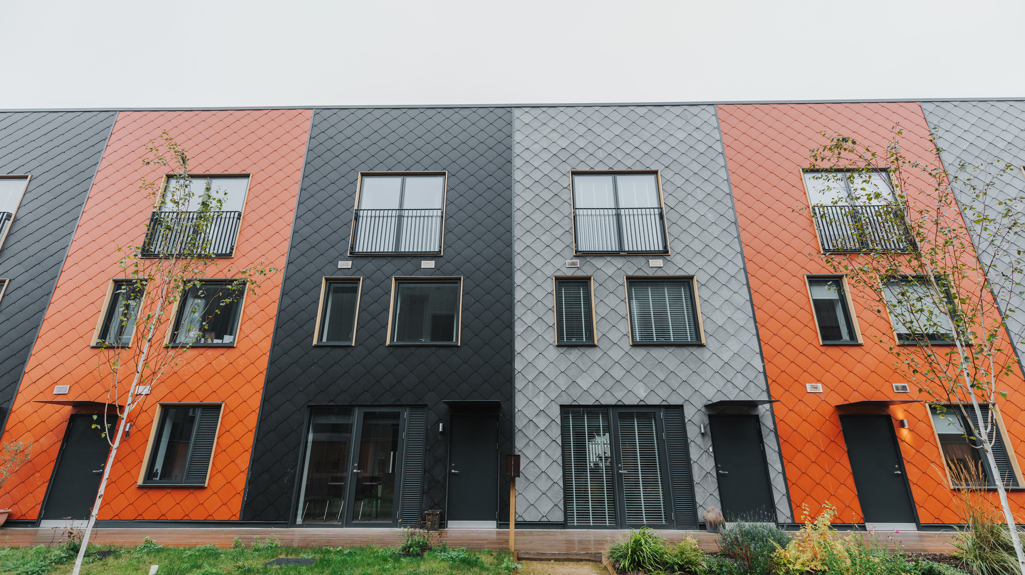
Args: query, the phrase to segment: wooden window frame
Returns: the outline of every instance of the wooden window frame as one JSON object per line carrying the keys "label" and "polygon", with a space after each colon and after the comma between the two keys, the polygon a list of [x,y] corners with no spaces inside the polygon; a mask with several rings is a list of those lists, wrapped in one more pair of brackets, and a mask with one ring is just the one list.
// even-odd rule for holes
{"label": "wooden window frame", "polygon": [[[633,346],[641,346],[645,347],[656,346],[684,347],[695,346],[707,346],[701,311],[698,284],[696,276],[690,275],[656,276],[649,276],[627,275],[624,279],[624,287],[629,344]],[[676,280],[690,280],[694,301],[694,309],[697,331],[700,341],[683,343],[644,342],[638,343],[633,340],[632,333],[632,321],[630,309],[629,284],[630,280],[646,280],[653,281]]]}
{"label": "wooden window frame", "polygon": [[[352,214],[347,252],[348,257],[369,257],[392,256],[433,258],[444,257],[447,215],[448,170],[440,171],[398,171],[394,172],[382,171],[373,171],[359,172],[357,176],[357,187]],[[355,227],[356,216],[360,203],[362,191],[363,177],[380,177],[383,176],[401,177],[414,176],[444,176],[443,191],[440,251],[436,254],[408,253],[403,252],[395,253],[377,253],[369,254],[352,252],[353,241],[355,234]]]}
{"label": "wooden window frame", "polygon": [[[862,252],[827,252],[824,250],[813,211],[815,204],[812,203],[810,195],[805,178],[805,173],[847,172],[858,172],[863,170],[855,169],[830,169],[810,168],[800,168],[800,178],[805,194],[806,201],[809,208],[808,215],[811,224],[819,254],[836,255],[840,256],[860,253]],[[895,173],[894,168],[889,167],[875,171],[885,172],[892,186]],[[894,203],[899,200],[894,196]],[[895,253],[906,253],[904,252],[892,252]]]}
{"label": "wooden window frame", "polygon": [[[235,178],[248,178],[245,197],[243,203],[239,224],[233,243],[232,251],[231,255],[225,256],[219,256],[214,259],[227,259],[234,258],[237,252],[238,243],[244,223],[253,182],[253,173],[241,172],[239,173],[217,173],[189,174],[189,178],[193,180],[200,179]],[[161,191],[157,198],[153,208],[154,213],[160,210],[168,183],[171,178],[178,177],[174,174],[165,174],[161,184]]]}
{"label": "wooden window frame", "polygon": [[[392,276],[387,326],[386,341],[386,346],[405,347],[461,347],[461,340],[464,276],[444,276],[440,277],[428,276]],[[423,281],[427,282],[436,281],[440,282],[447,281],[458,281],[459,290],[458,307],[458,315],[456,325],[457,330],[455,343],[392,343],[395,305],[397,294],[397,284],[404,281]]]}
{"label": "wooden window frame", "polygon": [[[605,256],[620,256],[624,257],[635,256],[672,256],[670,237],[667,222],[667,217],[661,177],[660,169],[648,170],[570,170],[570,216],[573,250],[574,257]],[[644,174],[654,174],[659,196],[659,207],[662,212],[662,225],[666,240],[666,252],[632,253],[627,254],[614,252],[608,253],[579,253],[577,247],[575,221],[575,200],[574,177],[578,175],[641,175]]]}
{"label": "wooden window frame", "polygon": [[9,234],[14,222],[21,204],[27,191],[31,178],[31,174],[24,174],[20,175],[16,174],[10,175],[0,175],[0,179],[5,179],[15,180],[24,179],[24,185],[16,203],[11,216],[11,220],[2,234],[0,234],[0,249],[2,249]]}
{"label": "wooden window frame", "polygon": [[[145,452],[136,487],[147,488],[205,488],[209,486],[209,482],[220,433],[220,429],[224,419],[225,407],[225,402],[159,402],[151,426],[151,430],[146,445]],[[146,482],[145,477],[152,454],[157,432],[165,409],[183,407],[211,407],[219,405],[218,420],[205,480],[203,484],[167,483],[158,483]],[[190,449],[194,439],[194,435],[190,440]]]}
{"label": "wooden window frame", "polygon": [[[901,341],[893,321],[893,317],[889,309],[889,306],[885,296],[885,288],[887,279],[894,279],[918,277],[925,277],[918,274],[905,274],[901,275],[880,277],[880,291],[886,304],[884,306],[894,339],[895,345],[911,347],[917,347],[919,344],[915,341]],[[929,345],[933,346],[952,347],[957,345],[956,341],[952,340],[930,341]],[[953,294],[948,290],[948,298],[953,306]],[[962,341],[962,345],[972,345],[971,340]],[[958,337],[957,333],[953,333],[954,338]],[[956,324],[953,330],[957,330]]]}
{"label": "wooden window frame", "polygon": [[[362,292],[362,276],[334,276],[332,277],[325,277],[322,279],[313,339],[313,345],[319,347],[351,347],[355,345],[355,340],[358,323],[358,318]],[[326,284],[331,281],[344,281],[355,282],[357,286],[357,297],[353,322],[352,337],[350,343],[325,343],[319,342],[319,337],[321,326],[321,321],[326,302]]]}
{"label": "wooden window frame", "polygon": [[[827,346],[864,345],[864,342],[853,304],[848,281],[845,275],[833,275],[805,274],[805,284],[809,297],[809,302],[816,330],[820,345]],[[823,340],[820,326],[811,291],[810,280],[814,279],[839,279],[841,280],[848,312],[851,320],[851,329],[853,330],[856,340],[853,342],[827,342]]]}
{"label": "wooden window frame", "polygon": [[[248,295],[248,280],[242,280],[244,283],[243,290],[243,294],[237,304],[240,306],[235,338],[231,344],[201,344],[193,343],[188,346],[189,349],[198,347],[207,348],[232,348],[237,347],[237,343],[241,339],[244,310],[245,303]],[[164,344],[165,347],[185,347],[181,345],[172,343],[172,337],[175,332],[178,319],[178,311],[187,293],[186,289],[175,303],[171,311],[171,322],[165,331]],[[202,283],[229,282],[239,281],[240,278],[201,278],[187,281],[197,281]]]}
{"label": "wooden window frame", "polygon": [[[1025,480],[1016,455],[1006,429],[999,406],[995,403],[990,403],[989,408],[994,415],[994,420],[997,430],[1003,440],[1004,446],[1011,464],[1012,471],[1020,487],[1004,487],[1009,491],[1020,491],[1025,490]],[[952,490],[979,489],[996,491],[996,486],[963,486],[955,484],[946,458],[943,453],[943,449],[932,413],[932,405],[926,404],[926,410],[935,445],[939,451],[946,476],[948,487]],[[958,418],[962,417],[960,410],[954,404],[936,404],[943,405],[948,412],[955,413]],[[980,458],[984,457],[980,452]]]}
{"label": "wooden window frame", "polygon": [[[117,278],[109,280],[104,301],[99,317],[90,342],[90,347],[99,348],[116,348],[120,349],[129,348],[133,345],[137,330],[133,329],[129,344],[125,346],[117,345],[110,345],[100,340],[100,336],[112,299],[114,287],[118,281],[128,283],[137,281],[142,284],[142,296],[139,301],[140,312],[147,293],[146,286],[146,281],[142,280],[122,279]],[[178,309],[175,305],[175,312]]]}
{"label": "wooden window frame", "polygon": [[9,279],[0,278],[0,302],[2,302],[3,296],[10,282]]}
{"label": "wooden window frame", "polygon": [[[553,311],[555,335],[554,343],[558,347],[596,347],[598,344],[598,333],[596,327],[595,298],[594,295],[594,280],[593,276],[553,276],[553,298],[554,304]],[[589,287],[591,314],[591,324],[593,337],[593,341],[589,343],[559,343],[558,296],[557,285],[560,280],[588,280]]]}

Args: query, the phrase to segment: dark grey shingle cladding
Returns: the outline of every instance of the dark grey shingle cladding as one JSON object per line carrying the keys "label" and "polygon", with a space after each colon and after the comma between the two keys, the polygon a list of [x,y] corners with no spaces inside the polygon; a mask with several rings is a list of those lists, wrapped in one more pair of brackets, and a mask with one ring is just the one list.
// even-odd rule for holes
{"label": "dark grey shingle cladding", "polygon": [[0,305],[0,432],[5,423],[39,330],[116,116],[116,112],[0,112],[0,175],[30,175],[29,183],[0,252],[0,279],[9,280]]}
{"label": "dark grey shingle cladding", "polygon": [[[715,106],[521,107],[515,110],[514,160],[514,211],[516,310],[516,448],[523,456],[523,478],[516,508],[522,520],[541,523],[565,522],[562,406],[683,405],[699,516],[709,506],[720,506],[719,489],[708,426],[708,403],[725,400],[768,400],[768,394],[717,120]],[[571,202],[571,170],[660,170],[670,254],[646,256],[574,256]],[[705,346],[630,346],[624,276],[695,276],[706,340]],[[552,288],[554,276],[593,276],[597,343],[596,347],[556,347]],[[771,410],[764,405],[732,408],[759,416],[777,520],[793,521]],[[580,268],[566,268],[567,259],[579,259]],[[662,260],[663,268],[648,267],[652,258]]]}
{"label": "dark grey shingle cladding", "polygon": [[[960,101],[956,102],[922,102],[925,117],[936,139],[946,171],[950,174],[955,172],[961,161],[971,166],[1002,160],[1017,166],[988,192],[992,200],[1008,199],[1021,194],[1025,188],[1025,177],[1021,169],[1025,164],[1025,101]],[[1025,297],[1019,292],[1002,292],[999,303],[1001,310],[1025,310]],[[1025,315],[1018,312],[1004,315],[1012,337],[1025,334]],[[1025,357],[1025,345],[1019,336],[1014,342],[1020,362]],[[1019,238],[1017,248],[1025,250],[1025,238]],[[961,197],[962,206],[970,199]],[[975,237],[976,246],[984,245]]]}

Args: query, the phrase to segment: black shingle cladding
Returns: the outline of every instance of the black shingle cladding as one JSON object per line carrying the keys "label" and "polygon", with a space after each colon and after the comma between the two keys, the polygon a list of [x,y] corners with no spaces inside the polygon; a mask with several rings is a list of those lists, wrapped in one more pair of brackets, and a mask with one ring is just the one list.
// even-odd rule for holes
{"label": "black shingle cladding", "polygon": [[[512,109],[490,108],[444,108],[440,109],[319,109],[315,113],[282,293],[242,517],[249,521],[291,521],[305,418],[310,405],[424,405],[428,407],[424,509],[445,508],[448,436],[438,433],[438,422],[447,421],[448,409],[442,400],[488,399],[501,401],[500,454],[513,451],[512,121]],[[370,171],[448,171],[444,256],[392,256],[352,257],[352,270],[339,270],[336,263],[347,258],[358,173]],[[394,276],[464,276],[461,347],[389,347],[385,345],[391,283]],[[323,276],[363,277],[355,347],[313,347],[312,342],[321,282]],[[437,268],[421,271],[420,261],[433,258]]]}
{"label": "black shingle cladding", "polygon": [[116,112],[0,112],[0,175],[30,175],[31,179],[0,252],[0,278],[10,281],[0,303],[0,423],[5,423],[46,310],[116,116]]}

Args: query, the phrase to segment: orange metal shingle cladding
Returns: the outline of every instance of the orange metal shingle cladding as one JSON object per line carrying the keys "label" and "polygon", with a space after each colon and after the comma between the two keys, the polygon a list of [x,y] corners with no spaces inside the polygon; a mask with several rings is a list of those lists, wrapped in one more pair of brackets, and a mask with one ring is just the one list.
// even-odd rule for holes
{"label": "orange metal shingle cladding", "polygon": [[[148,142],[167,130],[191,156],[193,173],[250,173],[251,181],[234,258],[219,261],[220,266],[248,267],[261,260],[280,270],[284,267],[311,117],[310,110],[261,111],[161,112],[123,112],[118,117],[36,343],[4,436],[8,439],[33,442],[32,458],[19,474],[10,493],[0,499],[0,507],[13,507],[12,519],[32,519],[37,517],[72,408],[32,403],[37,400],[104,400],[106,390],[97,371],[101,353],[89,347],[110,278],[118,277],[116,246],[140,245],[153,204],[138,188],[140,179],[159,180],[166,170],[140,162]],[[258,297],[247,297],[240,324],[237,348],[190,349],[177,369],[158,385],[133,420],[134,428],[117,455],[100,519],[233,520],[239,516],[281,285],[281,271],[262,281]],[[140,488],[136,486],[158,402],[224,402],[224,408],[207,488]],[[60,383],[72,386],[69,396],[54,398],[51,389]],[[218,278],[218,270],[207,275]]]}
{"label": "orange metal shingle cladding", "polygon": [[[830,270],[819,260],[815,228],[807,209],[808,202],[800,170],[810,164],[809,150],[826,142],[820,132],[848,135],[882,150],[898,125],[903,131],[903,151],[908,157],[931,165],[935,160],[927,126],[918,103],[874,104],[728,105],[718,106],[722,132],[772,398],[778,400],[775,410],[791,497],[799,520],[801,504],[807,504],[814,514],[827,500],[839,509],[838,523],[863,522],[836,405],[860,400],[909,399],[907,394],[894,394],[890,383],[905,381],[894,370],[891,356],[876,336],[893,337],[888,317],[867,309],[864,300],[854,296],[854,310],[866,345],[862,346],[823,346],[819,343],[804,274],[830,274]],[[955,494],[948,485],[926,406],[921,403],[890,407],[920,523],[959,523]],[[1007,384],[1012,394],[999,405],[1015,453],[1025,451],[1025,422],[1022,418],[1025,386],[1017,373]],[[807,393],[805,383],[822,382],[825,393]],[[1011,493],[1012,505],[1022,510],[1025,494]],[[907,418],[910,429],[897,428],[896,419]]]}

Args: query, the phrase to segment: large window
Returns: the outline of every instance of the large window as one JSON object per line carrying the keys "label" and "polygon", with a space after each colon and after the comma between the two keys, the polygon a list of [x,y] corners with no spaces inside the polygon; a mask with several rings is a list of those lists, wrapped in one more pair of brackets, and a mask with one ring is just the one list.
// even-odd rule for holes
{"label": "large window", "polygon": [[202,256],[229,257],[233,255],[249,185],[249,176],[193,176],[187,182],[179,178],[168,178],[159,204],[151,217],[142,253],[143,257]]}
{"label": "large window", "polygon": [[844,285],[843,277],[822,277],[820,278],[808,278],[808,282],[814,314],[816,320],[821,342],[825,344],[856,344],[860,342],[850,309],[850,305]]}
{"label": "large window", "polygon": [[444,207],[446,174],[421,174],[411,175],[397,174],[393,175],[362,175],[354,221],[350,252],[355,255],[386,254],[440,254],[442,250]]}
{"label": "large window", "polygon": [[353,345],[359,298],[359,292],[361,280],[357,278],[325,278],[322,288],[321,303],[315,338],[315,345]]}
{"label": "large window", "polygon": [[662,254],[668,252],[663,213],[657,173],[581,173],[573,173],[573,204],[576,253],[585,254]]}
{"label": "large window", "polygon": [[594,323],[592,304],[592,278],[555,278],[557,345],[595,345]]}
{"label": "large window", "polygon": [[929,278],[920,276],[904,276],[886,279],[883,284],[883,290],[895,335],[899,343],[906,344],[926,343],[939,344],[954,344],[954,326],[951,320],[951,314],[956,313],[949,290],[942,278],[937,278],[936,282],[942,296],[938,295]]}
{"label": "large window", "polygon": [[[993,452],[998,468],[994,471],[990,466],[981,448],[982,444],[958,406],[934,406],[930,408],[933,422],[950,477],[951,482],[955,487],[978,486],[995,486],[998,477],[1006,487],[1017,487],[1019,483],[1003,437],[1003,432],[998,419],[994,417],[989,405],[979,405],[983,416],[981,424],[975,425],[975,430],[984,430],[992,424],[988,437],[994,440]],[[977,421],[973,406],[965,405],[966,409],[971,416],[971,420]]]}
{"label": "large window", "polygon": [[430,280],[412,279],[395,279],[392,310],[390,343],[412,345],[458,345],[460,327],[461,279]]}
{"label": "large window", "polygon": [[132,280],[116,280],[111,282],[111,286],[93,345],[107,347],[126,347],[130,346],[134,332],[141,302],[144,294],[144,283]]}
{"label": "large window", "polygon": [[628,278],[627,283],[629,319],[632,343],[664,345],[681,344],[699,344],[703,342],[697,310],[693,280],[689,278],[662,278],[654,279]]}
{"label": "large window", "polygon": [[907,227],[903,209],[897,202],[893,192],[888,173],[884,171],[809,171],[802,172],[823,251],[841,253],[877,251],[907,252],[913,248],[913,242]]}
{"label": "large window", "polygon": [[20,203],[28,184],[29,176],[0,176],[0,247],[2,247],[5,238],[10,228],[14,215]]}
{"label": "large window", "polygon": [[144,485],[173,485],[206,486],[221,413],[221,404],[199,404],[193,405],[161,404],[144,474],[140,482]]}
{"label": "large window", "polygon": [[172,345],[191,346],[235,346],[240,318],[245,292],[245,283],[241,281],[203,281],[185,291],[178,306],[170,342]]}

